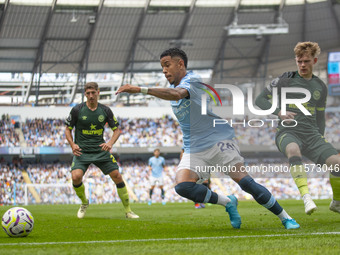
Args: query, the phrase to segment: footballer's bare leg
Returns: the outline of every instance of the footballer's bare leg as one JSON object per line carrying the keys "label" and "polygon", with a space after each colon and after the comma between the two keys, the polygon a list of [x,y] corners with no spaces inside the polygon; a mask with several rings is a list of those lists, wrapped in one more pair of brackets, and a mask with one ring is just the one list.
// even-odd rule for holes
{"label": "footballer's bare leg", "polygon": [[161,191],[161,195],[162,203],[164,206],[166,203],[164,199],[165,199],[165,193],[163,187],[163,185],[160,185],[159,187]]}
{"label": "footballer's bare leg", "polygon": [[181,169],[176,174],[176,181],[177,185],[175,187],[176,192],[181,196],[191,200],[198,203],[205,203],[218,204],[224,206],[229,215],[230,221],[233,228],[240,228],[241,222],[241,218],[237,210],[237,199],[234,195],[226,196],[222,194],[218,194],[214,192],[209,189],[204,185],[195,183],[200,179],[197,173],[191,170],[187,169]]}
{"label": "footballer's bare leg", "polygon": [[152,197],[153,191],[155,187],[155,185],[153,185],[150,187],[149,194],[149,198],[148,205],[151,205],[152,203]]}
{"label": "footballer's bare leg", "polygon": [[89,202],[85,194],[85,189],[84,185],[82,181],[84,173],[84,171],[80,169],[74,169],[76,170],[72,170],[71,174],[72,178],[73,187],[78,197],[81,199],[82,203],[79,210],[78,209],[77,217],[80,218],[80,219],[85,217],[86,211],[89,205]]}
{"label": "footballer's bare leg", "polygon": [[273,213],[279,218],[286,229],[296,229],[300,227],[298,223],[288,215],[286,211],[282,208],[273,196],[270,191],[269,191],[263,186],[257,183],[252,177],[248,175],[246,171],[244,171],[244,167],[243,163],[238,163],[234,165],[233,171],[230,172],[229,175],[242,189],[244,191],[252,195],[255,200],[261,205]]}

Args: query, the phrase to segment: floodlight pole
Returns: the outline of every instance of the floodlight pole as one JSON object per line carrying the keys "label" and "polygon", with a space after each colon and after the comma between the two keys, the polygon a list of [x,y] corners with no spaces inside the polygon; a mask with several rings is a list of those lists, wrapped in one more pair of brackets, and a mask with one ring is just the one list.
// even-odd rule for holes
{"label": "floodlight pole", "polygon": [[[256,77],[261,67],[262,65],[263,67],[263,72],[261,78],[263,78],[265,83],[265,79],[267,74],[267,70],[269,53],[270,43],[271,39],[270,35],[266,35],[265,37],[264,35],[264,42],[256,65],[253,66],[255,66],[254,71],[252,77]],[[285,5],[285,0],[281,0],[280,5],[277,11],[276,12],[274,19],[274,23],[282,24],[284,22],[282,13]],[[264,55],[264,61],[263,59],[262,55],[263,57]]]}
{"label": "floodlight pole", "polygon": [[[224,49],[228,40],[228,34],[225,30],[224,34],[225,33],[222,40],[217,54],[214,61],[212,77],[213,77],[216,75],[218,66],[218,62],[220,61],[224,62]],[[228,23],[229,26],[237,17],[237,13],[241,2],[241,0],[237,0],[236,4],[234,8],[233,14],[231,15],[230,16]],[[221,77],[223,77],[223,71],[222,69],[220,70],[221,74],[222,72]],[[221,68],[222,68],[223,68],[223,64],[221,64]],[[223,54],[222,57],[221,59],[221,54]]]}
{"label": "floodlight pole", "polygon": [[[127,57],[125,61],[123,72],[122,83],[121,81],[121,86],[123,85],[125,80],[125,76],[129,68],[130,63],[131,63],[130,70],[130,82],[132,81],[133,77],[133,69],[135,53],[138,41],[139,41],[139,36],[140,32],[142,29],[144,21],[148,11],[151,0],[146,0],[143,11],[139,18],[138,23],[134,32],[132,43]],[[127,95],[128,104],[129,104],[129,100],[130,94]]]}
{"label": "floodlight pole", "polygon": [[335,0],[329,0],[327,1],[331,12],[332,16],[335,21],[336,27],[337,27],[338,35],[339,37],[340,27],[340,23],[339,18],[335,11],[335,9],[333,5],[337,4],[335,2]]}
{"label": "floodlight pole", "polygon": [[94,18],[95,22],[95,23],[91,24],[90,23],[91,27],[88,37],[86,39],[86,44],[79,66],[77,80],[76,84],[74,86],[71,94],[69,104],[73,103],[79,84],[82,84],[82,102],[84,102],[84,86],[86,83],[86,78],[88,70],[88,63],[90,51],[90,48],[92,40],[95,30],[97,24],[102,10],[103,9],[104,1],[106,0],[100,0],[97,11]]}
{"label": "floodlight pole", "polygon": [[[189,25],[190,19],[195,8],[197,0],[192,0],[191,3],[188,13],[186,15],[182,24],[180,32],[177,38],[177,40],[182,40]],[[179,49],[181,46],[182,45],[179,45]]]}
{"label": "floodlight pole", "polygon": [[0,37],[1,35],[2,29],[6,14],[7,14],[8,7],[10,2],[10,0],[6,0],[4,3],[4,8],[2,14],[0,18]]}
{"label": "floodlight pole", "polygon": [[42,73],[42,67],[43,55],[43,51],[44,45],[42,45],[41,53],[40,55],[39,68],[39,72],[38,81],[36,85],[36,89],[35,93],[36,99],[35,106],[38,106],[39,102],[38,100],[39,98],[40,84]]}
{"label": "floodlight pole", "polygon": [[139,35],[143,25],[151,0],[147,0],[144,7],[143,11],[139,18],[138,23],[134,32],[132,43],[127,57],[125,61],[123,72],[123,77],[121,86],[122,84],[123,86],[124,82],[125,74],[127,73],[130,62],[134,62],[134,53],[136,49],[137,44],[139,39]]}
{"label": "floodlight pole", "polygon": [[304,0],[304,3],[302,17],[303,26],[302,33],[302,40],[303,42],[306,41],[306,37],[307,23],[307,4],[308,4],[307,0]]}
{"label": "floodlight pole", "polygon": [[[32,71],[31,81],[28,87],[24,101],[24,103],[27,103],[29,98],[32,86],[34,81],[34,77],[38,67],[40,60],[40,65],[42,61],[42,57],[44,45],[46,41],[47,34],[50,26],[53,14],[56,6],[57,0],[53,0],[49,13],[46,20],[43,32],[41,37],[39,46],[35,59]],[[36,91],[36,103],[38,100],[39,92],[38,90],[38,95]]]}

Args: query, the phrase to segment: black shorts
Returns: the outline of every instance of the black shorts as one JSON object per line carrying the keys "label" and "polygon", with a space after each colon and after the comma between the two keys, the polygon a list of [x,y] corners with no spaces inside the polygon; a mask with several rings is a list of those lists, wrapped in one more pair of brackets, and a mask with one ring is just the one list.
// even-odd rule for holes
{"label": "black shorts", "polygon": [[286,148],[288,144],[293,142],[298,144],[302,155],[303,155],[312,161],[317,164],[325,164],[326,161],[330,156],[338,154],[337,150],[316,130],[311,132],[304,133],[287,130],[281,130],[276,135],[276,144],[280,152],[287,156],[285,152],[286,152]]}
{"label": "black shorts", "polygon": [[84,174],[86,172],[90,164],[92,163],[98,167],[105,175],[109,174],[113,171],[118,169],[119,168],[117,163],[113,155],[106,151],[101,151],[103,152],[95,153],[84,153],[83,152],[81,156],[74,156],[73,159],[71,167],[71,171],[76,170],[74,169],[79,169],[83,170]]}

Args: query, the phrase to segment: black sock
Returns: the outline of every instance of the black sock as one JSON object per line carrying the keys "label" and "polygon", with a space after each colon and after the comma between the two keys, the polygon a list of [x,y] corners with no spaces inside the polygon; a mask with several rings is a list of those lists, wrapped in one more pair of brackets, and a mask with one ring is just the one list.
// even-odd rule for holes
{"label": "black sock", "polygon": [[217,193],[213,192],[205,186],[200,184],[196,184],[195,182],[184,182],[177,184],[175,187],[176,192],[181,196],[189,199],[195,202],[200,203],[209,203],[216,204],[218,200],[218,196]]}
{"label": "black sock", "polygon": [[150,199],[151,200],[152,199],[153,189],[150,189],[149,193]]}
{"label": "black sock", "polygon": [[161,192],[161,198],[164,199],[165,195],[164,189],[162,187]]}
{"label": "black sock", "polygon": [[77,185],[73,184],[74,189],[75,188],[79,188],[83,183],[81,181],[81,183]]}
{"label": "black sock", "polygon": [[272,212],[276,215],[279,215],[283,210],[283,209],[269,191],[263,186],[255,182],[253,178],[249,176],[246,176],[238,183],[241,188],[246,192],[252,195],[254,198],[258,203]]}

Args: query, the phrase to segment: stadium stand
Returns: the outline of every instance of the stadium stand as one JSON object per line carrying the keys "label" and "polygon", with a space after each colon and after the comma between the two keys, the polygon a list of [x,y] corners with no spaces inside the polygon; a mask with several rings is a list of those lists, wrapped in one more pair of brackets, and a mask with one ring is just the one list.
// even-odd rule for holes
{"label": "stadium stand", "polygon": [[[65,188],[58,189],[50,187],[37,189],[42,203],[79,203],[71,186],[70,164],[54,163],[56,164],[33,164],[25,167],[31,182],[34,184],[70,184],[69,188]],[[0,184],[0,204],[12,205],[25,203],[23,166],[0,164],[0,175],[1,179],[6,181]],[[115,186],[108,176],[104,176],[99,169],[92,165],[86,173],[84,180],[88,195],[91,203],[112,203],[120,201],[116,191]],[[135,195],[135,202],[148,202],[148,197],[149,183],[148,168],[146,162],[133,160],[135,161],[127,161],[122,163],[120,169],[128,185]],[[300,199],[299,192],[293,182],[289,175],[279,175],[276,173],[250,173],[257,178],[258,182],[266,185],[278,199]],[[220,175],[212,179],[211,189],[217,191],[221,191],[227,194],[233,193],[237,195],[241,200],[250,199],[249,195],[245,193],[227,176]],[[169,202],[183,202],[188,201],[177,195],[173,188],[175,181],[176,164],[167,164],[164,179],[165,200]],[[314,178],[309,178],[309,184],[314,198],[330,198],[332,194],[327,176],[327,172]],[[28,192],[28,199],[29,203],[38,203],[37,198],[33,196],[32,192]],[[156,203],[160,197],[159,189],[155,189],[154,196]],[[258,161],[255,165],[261,165],[268,166],[269,162],[264,162]],[[285,162],[276,162],[271,165],[283,165],[288,164]]]}
{"label": "stadium stand", "polygon": [[[162,118],[148,119],[150,118],[120,118],[121,135],[115,146],[122,147],[157,147],[178,146],[182,145],[181,131],[177,121],[167,115]],[[21,124],[25,142],[27,147],[42,147],[46,146],[57,147],[69,147],[64,132],[65,125],[63,119],[28,119]],[[240,144],[249,145],[261,145],[274,146],[275,128],[271,126],[271,122],[264,122],[265,126],[260,129],[256,128],[250,128],[238,125],[236,131],[236,135]],[[1,120],[0,125],[0,147],[16,147],[20,146],[19,134],[15,133],[13,125],[8,121]],[[326,117],[326,134],[325,136],[330,143],[340,143],[340,131],[337,126],[340,120],[340,112],[327,112]],[[105,140],[110,139],[111,131],[108,127],[104,133]]]}
{"label": "stadium stand", "polygon": [[19,135],[15,132],[15,128],[13,123],[11,122],[7,116],[3,115],[1,120],[0,123],[0,147],[18,147],[20,146],[20,142]]}

